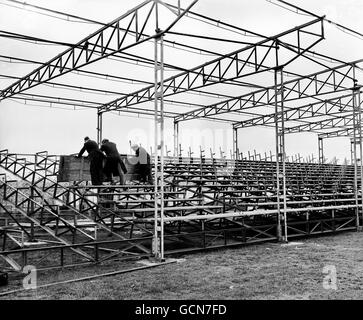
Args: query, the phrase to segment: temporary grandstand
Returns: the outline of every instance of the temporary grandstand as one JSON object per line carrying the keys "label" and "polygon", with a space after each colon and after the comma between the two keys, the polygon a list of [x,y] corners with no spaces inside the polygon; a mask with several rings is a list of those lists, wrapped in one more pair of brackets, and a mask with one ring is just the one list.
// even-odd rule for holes
{"label": "temporary grandstand", "polygon": [[[252,31],[197,12],[198,0],[172,1],[146,0],[108,24],[11,0],[12,5],[100,25],[99,29],[75,44],[61,44],[68,48],[45,63],[26,58],[2,55],[2,59],[37,66],[23,77],[8,75],[9,84],[0,91],[0,101],[12,101],[94,109],[97,115],[97,141],[104,137],[104,116],[114,113],[153,117],[155,143],[152,148],[154,185],[146,185],[134,180],[125,185],[92,186],[89,181],[59,181],[60,157],[51,150],[30,154],[15,153],[2,143],[0,154],[1,179],[0,186],[0,267],[5,270],[20,270],[30,264],[42,269],[99,263],[111,259],[126,259],[145,256],[163,260],[172,254],[270,241],[286,242],[292,239],[350,230],[361,231],[363,225],[362,186],[362,141],[359,73],[363,59],[349,62],[315,51],[317,45],[330,40],[325,33],[326,24],[333,22],[314,13],[282,1],[274,1],[280,6],[276,10],[288,9],[300,14],[303,23],[271,36]],[[233,149],[230,155],[201,149],[192,153],[187,146],[182,147],[179,138],[184,122],[203,120],[229,124],[233,137]],[[274,151],[263,154],[240,152],[240,140],[247,127],[272,127],[275,139]],[[319,149],[317,159],[287,156],[285,138],[287,134],[316,132]],[[351,138],[351,159],[340,163],[327,160],[324,153],[324,140],[343,136]],[[137,74],[125,70],[118,77],[101,71],[119,61],[127,62],[145,71]],[[53,41],[1,30],[0,37],[48,43]],[[174,129],[172,155],[165,149],[165,124],[171,120]],[[112,84],[114,80],[127,81],[123,92]],[[92,79],[91,84],[85,84],[85,76]]]}

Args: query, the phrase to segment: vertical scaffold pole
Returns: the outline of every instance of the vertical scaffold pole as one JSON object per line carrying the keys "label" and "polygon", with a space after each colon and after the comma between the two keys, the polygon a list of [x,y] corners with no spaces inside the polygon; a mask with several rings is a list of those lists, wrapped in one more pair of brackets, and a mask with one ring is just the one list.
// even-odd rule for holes
{"label": "vertical scaffold pole", "polygon": [[351,161],[351,165],[354,165],[354,142],[352,137],[350,140],[350,151]]}
{"label": "vertical scaffold pole", "polygon": [[[286,201],[286,160],[285,145],[284,120],[284,102],[283,69],[282,67],[277,67],[274,74],[275,86],[275,128],[276,150],[276,184],[277,206],[278,213],[277,220],[277,236],[279,241],[287,241],[287,230]],[[283,217],[284,224],[284,236],[282,236],[281,221]],[[281,204],[281,193],[284,201]]]}
{"label": "vertical scaffold pole", "polygon": [[179,122],[175,121],[174,122],[174,154],[173,154],[175,158],[178,157],[178,153],[179,139]]}
{"label": "vertical scaffold pole", "polygon": [[[154,209],[155,207],[154,216],[155,220],[154,224],[153,253],[156,259],[163,261],[164,259],[164,107],[163,94],[164,88],[163,84],[164,80],[164,65],[163,61],[164,57],[163,48],[163,36],[159,35],[161,30],[158,29],[158,24],[157,22],[156,34],[154,41],[154,77],[155,75],[154,92],[155,95],[154,100],[154,126],[155,140],[154,163]],[[156,18],[158,20],[158,14]]]}
{"label": "vertical scaffold pole", "polygon": [[325,160],[324,155],[324,149],[323,138],[319,137],[318,138],[318,152],[319,160],[319,164],[323,164]]}
{"label": "vertical scaffold pole", "polygon": [[97,143],[100,144],[102,140],[102,117],[103,113],[98,111],[97,114]]}
{"label": "vertical scaffold pole", "polygon": [[238,160],[239,153],[238,144],[238,129],[233,127],[233,154],[234,160]]}
{"label": "vertical scaffold pole", "polygon": [[362,115],[361,117],[362,111],[361,106],[360,89],[362,88],[358,87],[355,91],[357,110],[358,108],[358,114],[359,132],[358,134],[360,143],[359,146],[360,166],[360,190],[361,210],[361,219],[362,225],[361,223],[357,231],[363,231],[363,152],[362,131],[362,126],[361,128],[362,122]]}
{"label": "vertical scaffold pole", "polygon": [[[362,159],[362,143],[361,112],[360,87],[356,85],[356,80],[352,91],[353,111],[353,143],[352,147],[353,151],[354,171],[355,178],[354,181],[354,187],[356,210],[356,222],[357,230],[361,231],[362,227],[360,224],[359,212],[360,210],[363,216],[363,204],[361,199],[361,204],[359,207],[359,199],[360,197],[362,200],[363,188],[362,180],[363,182]],[[359,179],[360,181],[360,191],[359,188]],[[357,170],[359,165],[359,171]]]}

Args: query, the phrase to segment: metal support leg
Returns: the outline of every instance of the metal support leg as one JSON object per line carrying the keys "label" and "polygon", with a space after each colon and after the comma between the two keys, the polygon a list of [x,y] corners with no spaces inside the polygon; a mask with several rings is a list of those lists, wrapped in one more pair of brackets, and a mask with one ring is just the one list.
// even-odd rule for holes
{"label": "metal support leg", "polygon": [[351,161],[351,165],[354,165],[354,142],[352,138],[350,141],[350,151]]}
{"label": "metal support leg", "polygon": [[238,130],[237,128],[233,128],[233,154],[234,160],[238,160],[239,151],[238,146]]}
{"label": "metal support leg", "polygon": [[174,122],[174,154],[173,154],[175,158],[178,157],[178,153],[179,139],[179,122]]}
{"label": "metal support leg", "polygon": [[102,117],[103,113],[99,112],[97,114],[97,143],[100,144],[102,140]]}
{"label": "metal support leg", "polygon": [[[163,50],[163,36],[155,38],[154,45],[154,52],[155,56],[154,65],[154,74],[155,78],[154,89],[155,95],[154,104],[155,108],[154,117],[155,142],[154,165],[154,172],[155,176],[154,183],[154,195],[155,199],[154,206],[155,209],[154,214],[155,221],[154,226],[153,249],[153,253],[156,259],[160,260],[164,260],[164,152],[164,104],[163,97],[164,85],[163,87],[164,77]],[[161,30],[155,30],[158,32]]]}
{"label": "metal support leg", "polygon": [[319,160],[319,164],[323,164],[325,162],[324,153],[323,138],[319,137],[318,138],[318,150]]}
{"label": "metal support leg", "polygon": [[[275,71],[275,127],[276,149],[276,184],[277,206],[278,213],[277,222],[277,236],[279,241],[287,241],[287,227],[286,204],[286,165],[285,139],[284,128],[284,103],[283,80],[283,68],[276,68]],[[283,218],[284,224],[284,235],[282,236],[281,219]],[[280,197],[282,193],[283,201],[282,204]]]}
{"label": "metal support leg", "polygon": [[[360,91],[360,87],[355,86],[352,93],[353,107],[353,149],[354,171],[354,177],[355,175],[354,183],[354,187],[356,210],[356,222],[357,230],[361,231],[362,227],[360,224],[359,212],[363,213],[363,204],[361,199],[363,192],[362,178],[363,174],[362,167],[362,143],[361,112]],[[360,181],[360,186],[358,185]],[[358,205],[360,201],[360,206]]]}
{"label": "metal support leg", "polygon": [[361,204],[360,208],[361,214],[361,223],[358,228],[359,231],[363,231],[363,152],[362,131],[362,111],[361,106],[360,91],[360,87],[359,89],[355,91],[357,110],[358,108],[358,118],[359,130],[358,135],[360,143],[359,144],[359,154],[360,160],[359,164],[360,172],[360,198]]}

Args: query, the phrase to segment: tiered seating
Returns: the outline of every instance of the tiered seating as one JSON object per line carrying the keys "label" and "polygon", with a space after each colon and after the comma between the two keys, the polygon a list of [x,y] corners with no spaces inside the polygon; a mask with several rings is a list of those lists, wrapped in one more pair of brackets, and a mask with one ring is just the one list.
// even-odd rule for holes
{"label": "tiered seating", "polygon": [[[1,150],[0,155],[0,166],[18,179],[10,182],[4,174],[0,185],[2,214],[8,218],[2,227],[3,247],[0,257],[6,257],[8,262],[9,255],[15,255],[19,259],[19,253],[35,253],[35,248],[30,249],[26,247],[38,245],[41,249],[50,249],[58,251],[59,255],[57,259],[61,265],[65,265],[64,256],[64,249],[74,252],[83,259],[78,259],[77,263],[88,262],[92,263],[104,259],[108,256],[143,254],[150,255],[150,248],[145,247],[142,243],[143,239],[130,242],[130,233],[136,229],[128,220],[120,216],[115,219],[117,213],[103,208],[83,195],[78,188],[63,185],[56,182],[57,161],[51,157],[35,155],[31,160],[8,153],[7,150]],[[11,228],[18,230],[26,235],[27,241],[19,242],[7,231]],[[150,247],[151,232],[143,229],[143,234],[146,244]],[[117,245],[117,249],[110,249],[110,241],[112,246]],[[5,246],[6,240],[14,240],[9,243]],[[28,249],[25,252],[19,249]]]}
{"label": "tiered seating", "polygon": [[[186,185],[189,192],[201,186],[204,197],[216,200],[222,200],[225,205],[239,205],[250,206],[254,209],[267,206],[276,207],[276,162],[246,161],[206,161],[197,163],[194,159],[192,163],[171,162],[166,165],[165,170],[171,183],[175,185]],[[354,168],[350,166],[343,166],[327,164],[286,163],[286,190],[288,206],[294,207],[302,202],[303,206],[311,205],[315,206],[321,199],[321,203],[336,202],[347,202],[354,198]]]}
{"label": "tiered seating", "polygon": [[[8,220],[0,227],[3,239],[11,240],[15,247],[3,249],[1,256],[8,258],[10,253],[25,247],[29,239],[39,243],[43,241],[67,248],[93,262],[119,255],[151,255],[156,211],[160,214],[161,202],[155,200],[155,187],[132,181],[123,186],[114,185],[92,186],[86,183],[57,183],[56,178],[59,166],[58,158],[43,152],[25,159],[4,150],[0,152],[0,166],[17,177],[21,185],[5,180],[1,186],[3,198],[1,215]],[[243,243],[276,240],[278,236],[278,199],[283,210],[283,193],[276,194],[276,162],[262,161],[166,157],[164,168],[165,185],[163,195],[165,252],[169,253],[218,247],[239,245]],[[286,207],[288,234],[289,238],[356,228],[358,206],[354,191],[354,167],[347,165],[303,163],[286,162]],[[26,241],[19,241],[19,231],[26,235]],[[358,178],[359,190],[361,182]]]}
{"label": "tiered seating", "polygon": [[[276,163],[264,161],[238,161],[196,158],[192,159],[174,158],[166,158],[164,170],[166,187],[165,192],[164,210],[165,232],[169,252],[175,252],[174,247],[185,246],[182,250],[212,246],[231,245],[243,242],[264,240],[276,238],[277,211],[276,178]],[[286,208],[290,237],[307,235],[322,232],[332,232],[338,230],[354,229],[356,225],[356,205],[354,193],[354,167],[330,164],[294,163],[286,163]],[[100,193],[99,196],[111,196],[107,203],[112,203],[119,212],[128,215],[132,214],[132,218],[135,224],[144,223],[152,227],[154,223],[154,186],[138,186],[115,187],[113,192]],[[235,228],[239,231],[249,231],[241,237],[229,237],[226,241],[226,234]],[[184,239],[190,240],[191,236],[186,237],[185,234],[194,236],[192,245]],[[211,238],[213,243],[208,244],[204,237]],[[280,192],[280,203],[283,204],[283,196]]]}

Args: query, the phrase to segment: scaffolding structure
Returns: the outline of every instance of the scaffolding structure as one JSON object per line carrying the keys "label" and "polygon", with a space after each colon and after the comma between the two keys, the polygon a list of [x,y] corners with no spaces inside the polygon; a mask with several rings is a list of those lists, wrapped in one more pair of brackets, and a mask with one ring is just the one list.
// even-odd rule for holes
{"label": "scaffolding structure", "polygon": [[[13,56],[0,56],[14,61],[38,64],[37,68],[22,77],[8,76],[13,82],[0,92],[0,101],[8,99],[95,109],[97,116],[97,141],[102,142],[105,113],[114,113],[154,116],[154,145],[153,149],[154,185],[90,186],[81,182],[64,186],[54,180],[59,170],[59,157],[42,152],[30,155],[14,154],[5,149],[0,151],[0,167],[5,170],[0,187],[3,201],[0,205],[6,222],[0,229],[3,247],[0,255],[14,270],[20,270],[29,255],[48,250],[58,252],[61,266],[99,262],[118,256],[130,257],[144,255],[163,260],[166,254],[272,240],[287,241],[291,238],[344,230],[362,230],[363,221],[363,186],[361,108],[360,87],[356,73],[363,60],[346,62],[311,50],[325,39],[325,18],[300,8],[308,21],[272,36],[267,36],[194,12],[195,0],[182,7],[180,0],[175,4],[157,0],[147,0],[78,42],[45,63]],[[198,119],[222,122],[232,126],[233,148],[230,159],[213,157],[207,158],[201,148],[199,157],[183,156],[179,137],[183,122]],[[275,155],[246,160],[240,152],[239,142],[242,129],[258,126],[271,127],[275,133]],[[289,161],[286,152],[286,135],[314,131],[318,136],[318,163],[302,163],[300,157]],[[105,60],[131,63],[154,70],[149,79],[106,74],[85,68]],[[351,165],[328,164],[324,154],[324,139],[351,136]],[[128,92],[85,86],[81,87],[58,81],[68,74],[91,76],[106,83],[111,80],[126,81],[131,84]],[[69,90],[81,89],[85,92],[115,97],[111,101],[89,100],[46,94],[37,88]],[[178,64],[165,54],[165,49],[204,55],[208,59],[192,66],[184,61]],[[188,18],[211,27],[211,32],[204,34],[183,30],[179,25]],[[171,120],[173,125],[173,157],[165,153],[165,120]],[[301,61],[319,70],[305,74],[294,71]],[[210,51],[209,42],[230,45],[233,50]],[[216,28],[221,28],[226,35],[239,35],[219,37],[209,35]],[[24,39],[45,42],[49,40],[21,35]],[[184,39],[197,39],[197,44],[186,44]],[[7,247],[7,240],[17,244],[17,249]],[[65,252],[72,254],[72,262],[66,261]],[[203,96],[206,102],[200,103],[195,96]],[[7,33],[7,37],[20,38],[18,34]],[[243,37],[252,37],[258,41],[245,41]],[[278,1],[285,6],[292,6],[283,1]]]}

